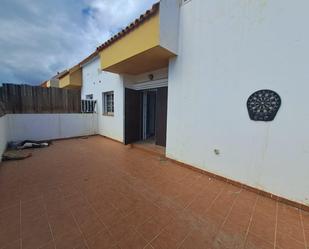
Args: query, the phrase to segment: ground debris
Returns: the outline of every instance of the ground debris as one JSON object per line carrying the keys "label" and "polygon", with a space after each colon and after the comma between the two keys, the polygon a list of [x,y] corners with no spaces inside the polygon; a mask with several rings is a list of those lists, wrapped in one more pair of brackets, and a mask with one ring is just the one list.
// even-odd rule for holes
{"label": "ground debris", "polygon": [[2,160],[4,161],[15,160],[22,160],[28,158],[32,156],[32,153],[18,150],[10,150],[6,151],[2,156]]}

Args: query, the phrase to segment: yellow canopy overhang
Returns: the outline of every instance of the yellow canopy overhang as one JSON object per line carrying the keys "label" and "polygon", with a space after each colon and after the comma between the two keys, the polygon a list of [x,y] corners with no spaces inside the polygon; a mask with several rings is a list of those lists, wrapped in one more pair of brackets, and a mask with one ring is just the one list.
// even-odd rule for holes
{"label": "yellow canopy overhang", "polygon": [[77,65],[70,69],[66,74],[62,75],[59,79],[59,88],[80,88],[82,85],[82,70],[79,65]]}
{"label": "yellow canopy overhang", "polygon": [[102,70],[120,74],[137,74],[162,68],[167,67],[171,57],[175,56],[175,54],[163,46],[161,45],[160,30],[160,17],[159,4],[155,4],[152,9],[148,11],[125,29],[98,48],[100,56],[101,66]]}

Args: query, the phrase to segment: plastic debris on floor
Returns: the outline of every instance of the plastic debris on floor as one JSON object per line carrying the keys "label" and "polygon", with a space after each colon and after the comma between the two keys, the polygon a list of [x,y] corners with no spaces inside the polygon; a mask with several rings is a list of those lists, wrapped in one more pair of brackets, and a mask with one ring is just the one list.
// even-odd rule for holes
{"label": "plastic debris on floor", "polygon": [[23,140],[25,141],[17,142],[11,142],[8,144],[8,148],[11,149],[17,149],[19,150],[33,148],[41,148],[48,147],[51,143],[51,141],[41,141],[27,140]]}

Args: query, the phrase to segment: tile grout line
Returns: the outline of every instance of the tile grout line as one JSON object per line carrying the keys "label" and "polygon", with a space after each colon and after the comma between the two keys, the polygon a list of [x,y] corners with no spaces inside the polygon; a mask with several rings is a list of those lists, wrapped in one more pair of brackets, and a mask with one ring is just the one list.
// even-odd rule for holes
{"label": "tile grout line", "polygon": [[275,226],[275,230],[274,241],[274,249],[276,249],[277,241],[277,235],[278,221],[278,207],[279,209],[278,205],[278,201],[276,201],[276,215],[275,224],[276,222]]}
{"label": "tile grout line", "polygon": [[301,223],[303,234],[305,245],[306,248],[308,248],[308,243],[306,238],[304,224],[303,219],[302,210],[299,209],[299,212]]}
{"label": "tile grout line", "polygon": [[[200,176],[191,184],[186,186],[188,188],[189,188],[195,184],[196,184],[198,180],[202,178],[202,175]],[[174,199],[179,198],[177,197],[181,196],[182,193],[178,193],[178,194],[174,196]],[[181,179],[179,182],[177,180],[176,184],[182,184],[180,183]],[[173,181],[168,181],[173,184],[175,183]],[[185,179],[184,177],[183,180]]]}
{"label": "tile grout line", "polygon": [[181,247],[182,245],[187,238],[193,233],[193,228],[192,231],[189,232],[185,237],[179,244],[176,249],[182,248]]}
{"label": "tile grout line", "polygon": [[237,191],[237,195],[233,201],[233,202],[228,212],[225,217],[223,222],[220,227],[219,226],[218,232],[215,237],[217,236],[219,232],[223,227],[226,223],[226,222],[228,219],[232,211],[234,206],[235,206],[236,202],[239,197],[240,193],[243,191],[242,187],[238,193]]}
{"label": "tile grout line", "polygon": [[190,207],[192,203],[202,195],[204,190],[210,185],[211,180],[208,180],[207,184],[200,190],[200,193],[195,196],[191,202],[186,205],[188,206],[185,206],[184,210],[186,210]]}
{"label": "tile grout line", "polygon": [[[95,209],[86,196],[81,193],[79,189],[78,190],[78,191],[80,194],[87,202],[90,207],[96,215],[99,221],[103,224],[105,228],[107,233],[114,239],[114,236],[113,238],[111,231],[110,233],[110,228],[108,228],[108,226],[104,223],[105,222],[101,220],[100,216]],[[110,204],[111,206],[117,210],[118,210],[111,202]],[[119,242],[120,241],[117,241],[114,246],[118,246]],[[101,233],[101,231],[95,234],[96,235],[97,235]],[[88,245],[87,241],[86,244],[87,242],[87,247],[90,248]],[[75,221],[75,216],[74,219]],[[121,217],[124,218],[126,217]]]}
{"label": "tile grout line", "polygon": [[[215,202],[219,197],[224,190],[226,186],[223,186],[225,187],[221,187],[223,188],[217,193],[215,197],[211,202],[209,206],[210,207],[207,207],[204,214],[206,214],[211,208],[214,204]],[[194,214],[194,216],[202,221],[206,222],[206,220],[202,217],[198,216],[200,217],[196,217]]]}
{"label": "tile grout line", "polygon": [[[192,201],[188,204],[187,205],[184,209],[185,212],[190,206],[197,198],[203,194],[202,192],[208,187],[209,184],[210,186],[210,180],[209,180],[206,185],[207,186],[205,186],[201,189],[200,193],[195,196]],[[187,238],[193,233],[193,228],[192,231],[190,231],[180,243],[177,248],[178,249],[179,249]],[[215,197],[215,200],[212,201],[211,205],[207,208],[205,212],[207,212],[207,210],[209,210],[214,203],[216,199]],[[222,189],[219,193],[219,194],[223,191],[223,187]]]}
{"label": "tile grout line", "polygon": [[[205,214],[207,213],[218,199],[219,197],[222,193],[226,187],[225,185],[217,194],[215,197],[211,202],[209,206],[210,207],[207,207],[204,213]],[[203,217],[198,217],[202,220],[205,221]]]}
{"label": "tile grout line", "polygon": [[76,219],[71,210],[69,210],[70,214],[71,214],[78,229],[85,243],[87,248],[90,249],[90,248],[84,235]]}
{"label": "tile grout line", "polygon": [[[141,235],[142,240],[143,238],[147,243],[146,244],[143,248],[143,249],[149,245],[152,247],[148,242],[148,240],[135,228],[137,227],[133,227],[134,232],[138,234],[140,237]],[[148,219],[149,220],[152,218]]]}
{"label": "tile grout line", "polygon": [[[224,225],[228,218],[239,196],[239,194],[242,190],[241,188],[240,191],[233,201],[233,202],[229,210],[229,211],[224,219],[223,223],[221,225],[218,230],[218,231],[214,237],[215,239],[221,229]],[[208,210],[212,207],[215,202],[219,197],[219,196],[223,191],[226,188],[224,187],[223,187],[216,197],[212,202],[210,206],[206,209],[205,213],[207,213]],[[177,248],[177,249],[181,247],[185,240],[183,240],[179,245]],[[189,234],[188,234],[185,239],[186,239]]]}
{"label": "tile grout line", "polygon": [[[239,197],[239,195],[243,190],[243,188],[241,188],[237,193],[237,195],[233,201],[233,202],[229,210],[224,219],[224,220],[220,226],[217,232],[214,237],[214,241],[215,241],[217,236],[222,228],[225,224],[228,218],[231,213],[234,206],[236,202]],[[221,193],[222,193],[225,188],[224,186],[213,201],[209,208],[208,207],[205,213],[208,211],[218,198]],[[179,248],[182,244],[179,244],[181,245],[177,248]],[[203,217],[202,220],[204,220]]]}
{"label": "tile grout line", "polygon": [[[84,241],[84,244],[85,242],[87,248],[90,249],[90,248],[86,239],[76,219],[74,215],[71,210],[71,208],[69,209],[68,210],[72,217],[82,237]],[[62,193],[61,189],[58,187],[57,188],[60,193]],[[63,197],[61,197],[64,201],[65,201]]]}
{"label": "tile grout line", "polygon": [[52,236],[52,238],[54,249],[56,249],[56,245],[54,236],[51,225],[49,221],[49,217],[47,209],[47,206],[44,200],[44,208],[47,218],[47,220],[50,232]]}
{"label": "tile grout line", "polygon": [[[146,244],[144,248],[146,248],[149,244],[153,249],[153,245],[152,247],[151,242],[152,242],[164,231],[162,230],[166,230],[164,229],[169,225],[167,224],[163,226],[163,227],[154,238],[153,238],[148,242],[149,241],[147,240],[146,240],[148,243]],[[154,217],[153,215],[150,219],[153,217]]]}
{"label": "tile grout line", "polygon": [[243,248],[245,248],[249,232],[250,229],[252,224],[253,218],[256,208],[259,198],[259,196],[257,196],[255,202],[254,206],[253,207],[252,212],[248,226],[245,236],[245,238]]}

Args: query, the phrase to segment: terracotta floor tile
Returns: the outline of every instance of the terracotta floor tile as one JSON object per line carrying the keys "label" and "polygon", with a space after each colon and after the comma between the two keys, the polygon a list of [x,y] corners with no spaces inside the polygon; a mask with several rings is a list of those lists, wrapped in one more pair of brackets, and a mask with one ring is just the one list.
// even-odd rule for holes
{"label": "terracotta floor tile", "polygon": [[188,206],[193,202],[200,192],[200,189],[194,190],[196,189],[187,189],[183,191],[181,193],[173,199],[174,201],[184,208]]}
{"label": "terracotta floor tile", "polygon": [[226,216],[228,213],[232,205],[234,200],[237,196],[241,190],[238,188],[232,186],[228,186],[227,184],[227,186],[224,190],[214,202],[213,204],[207,212],[212,214],[216,214],[222,216]]}
{"label": "terracotta floor tile", "polygon": [[280,221],[295,225],[296,226],[301,226],[300,213],[299,209],[289,206],[285,204],[279,203],[278,208],[278,221]]}
{"label": "terracotta floor tile", "polygon": [[44,203],[46,207],[47,214],[50,216],[61,215],[67,213],[69,209],[67,205],[64,200],[48,200],[50,201],[45,201]]}
{"label": "terracotta floor tile", "polygon": [[309,230],[305,230],[305,232],[304,230],[305,236],[307,247],[309,247]]}
{"label": "terracotta floor tile", "polygon": [[6,245],[11,243],[15,241],[20,238],[20,229],[19,225],[8,225],[6,228],[1,230],[0,233],[0,245]]}
{"label": "terracotta floor tile", "polygon": [[21,229],[21,237],[23,238],[31,236],[33,236],[33,237],[39,234],[46,234],[50,233],[49,221],[46,215],[41,216],[35,217],[34,218],[30,220],[30,219],[24,221],[22,218]]}
{"label": "terracotta floor tile", "polygon": [[250,227],[249,232],[262,239],[272,244],[274,244],[275,237],[275,233],[276,225],[275,221],[267,219],[267,216],[259,215],[255,215],[257,216],[254,216]]}
{"label": "terracotta floor tile", "polygon": [[17,206],[13,206],[2,210],[0,210],[0,231],[4,229],[9,225],[15,224],[19,224],[20,222],[20,207],[18,204]]}
{"label": "terracotta floor tile", "polygon": [[301,242],[297,241],[283,233],[281,233],[277,232],[276,239],[277,243],[276,244],[277,247],[283,249],[306,249],[304,243],[299,243]]}
{"label": "terracotta floor tile", "polygon": [[208,214],[208,215],[203,217],[203,221],[204,229],[207,230],[209,237],[214,238],[219,231],[224,221],[224,217],[214,214]]}
{"label": "terracotta floor tile", "polygon": [[111,205],[112,204],[105,202],[107,201],[101,200],[97,200],[93,202],[91,202],[91,204],[92,206],[97,213],[107,213],[115,209],[116,208]]}
{"label": "terracotta floor tile", "polygon": [[160,209],[158,209],[157,212],[154,213],[152,217],[152,219],[156,222],[161,226],[165,226],[170,223],[173,218],[172,214],[169,213],[168,210]]}
{"label": "terracotta floor tile", "polygon": [[94,220],[89,220],[85,222],[84,223],[79,225],[80,228],[84,236],[84,237],[88,238],[89,236],[94,235],[100,232],[106,231],[107,229],[103,223],[98,219],[92,219]]}
{"label": "terracotta floor tile", "polygon": [[89,245],[89,249],[109,249],[116,245],[116,241],[112,238],[108,232],[104,232],[92,236],[87,239],[87,244]]}
{"label": "terracotta floor tile", "polygon": [[46,214],[46,209],[44,205],[44,203],[42,199],[37,199],[32,201],[26,202],[22,202],[21,205],[21,211],[22,221],[31,220],[35,218],[36,217]]}
{"label": "terracotta floor tile", "polygon": [[98,215],[101,221],[109,228],[115,224],[120,220],[123,218],[123,214],[121,211],[114,208],[106,210],[100,210],[98,211]]}
{"label": "terracotta floor tile", "polygon": [[154,249],[151,244],[147,244],[149,245],[145,245],[147,246],[143,248],[145,249]]}
{"label": "terracotta floor tile", "polygon": [[43,199],[47,201],[55,200],[56,201],[60,199],[62,199],[63,195],[60,191],[58,187],[51,187],[53,188],[49,188],[41,192],[43,192]]}
{"label": "terracotta floor tile", "polygon": [[127,223],[125,218],[123,218],[121,219],[111,226],[111,228],[109,228],[109,231],[113,238],[114,239],[117,241],[119,241],[122,239],[129,233],[133,230],[134,230],[134,228],[131,223]]}
{"label": "terracotta floor tile", "polygon": [[244,249],[274,249],[274,245],[267,242],[260,238],[255,236],[255,235],[249,233],[248,235]]}
{"label": "terracotta floor tile", "polygon": [[72,208],[71,211],[75,219],[80,226],[81,224],[95,220],[98,218],[97,215],[92,208],[88,205],[87,206],[83,206],[77,207]]}
{"label": "terracotta floor tile", "polygon": [[212,247],[212,245],[214,241],[214,236],[210,236],[210,233],[208,233],[208,228],[204,226],[203,227],[202,223],[199,229],[198,228],[191,231],[182,243],[180,247],[182,249],[192,249],[190,248],[201,249],[210,248],[210,244]]}
{"label": "terracotta floor tile", "polygon": [[76,187],[72,184],[63,184],[65,185],[61,185],[60,184],[59,189],[63,197],[67,197],[72,196],[79,194],[79,192]]}
{"label": "terracotta floor tile", "polygon": [[[274,248],[277,202],[251,192],[180,166],[170,161],[122,145],[97,136],[86,139],[73,139],[61,141],[55,141],[53,145],[43,150],[32,150],[33,157],[22,161],[0,163],[0,249],[19,249],[18,239],[22,238],[23,249],[27,248],[36,249],[53,249],[53,234],[57,249],[77,249],[108,248],[117,249],[145,247],[149,249],[159,248],[166,249],[180,248],[185,249],[224,249],[240,247],[237,249],[265,249]],[[284,204],[278,203],[278,214],[277,249],[300,248],[304,249],[304,243],[309,243],[309,214]],[[305,242],[302,230],[302,225],[305,229]],[[249,226],[249,236],[245,238]]]}
{"label": "terracotta floor tile", "polygon": [[171,200],[165,197],[161,197],[155,202],[155,206],[156,205],[162,209],[167,211],[171,216],[175,216],[180,212],[182,212],[184,208],[178,204]]}
{"label": "terracotta floor tile", "polygon": [[217,193],[203,193],[203,194],[199,196],[195,199],[190,204],[187,209],[191,211],[196,215],[199,216],[203,216],[206,212],[216,197],[217,195]]}
{"label": "terracotta floor tile", "polygon": [[148,220],[143,224],[138,227],[137,226],[137,231],[149,242],[154,238],[162,231],[165,226],[163,225],[161,225],[157,222],[156,222],[154,218],[152,218]]}
{"label": "terracotta floor tile", "polygon": [[279,220],[277,223],[277,232],[283,234],[288,237],[292,239],[296,240],[302,243],[306,243],[304,241],[303,229],[301,225],[302,224],[296,225],[292,224],[284,222],[283,222]]}
{"label": "terracotta floor tile", "polygon": [[303,223],[304,229],[309,231],[309,212],[301,211]]}
{"label": "terracotta floor tile", "polygon": [[43,246],[49,242],[52,241],[52,237],[51,233],[46,231],[41,231],[43,232],[36,232],[22,238],[22,248],[24,249],[28,249],[39,248]]}
{"label": "terracotta floor tile", "polygon": [[19,239],[20,237],[20,210],[19,206],[13,206],[13,207],[5,209],[1,211],[0,212],[0,245],[6,245],[11,243]]}
{"label": "terracotta floor tile", "polygon": [[52,241],[50,242],[49,242],[38,249],[55,249],[56,247],[53,241]]}
{"label": "terracotta floor tile", "polygon": [[54,238],[61,238],[67,235],[79,233],[79,230],[77,226],[71,213],[68,212],[61,215],[58,215],[50,217],[49,220]]}
{"label": "terracotta floor tile", "polygon": [[232,249],[241,248],[244,246],[246,235],[246,228],[239,226],[236,224],[231,223],[229,224],[224,224],[224,225],[219,231],[215,239],[213,244],[215,248],[221,248]]}
{"label": "terracotta floor tile", "polygon": [[1,198],[0,206],[0,210],[6,209],[13,206],[19,205],[20,201],[20,198],[19,193],[12,194],[6,193],[4,194],[0,194],[0,200]]}
{"label": "terracotta floor tile", "polygon": [[154,239],[151,243],[154,248],[176,248],[181,245],[181,244],[185,239],[188,234],[189,234],[190,230],[184,223],[178,221],[178,220],[174,220],[169,224],[165,227],[165,228],[159,235],[159,236]]}
{"label": "terracotta floor tile", "polygon": [[83,237],[82,237],[80,233],[73,233],[75,234],[64,235],[63,237],[55,239],[56,248],[59,249],[69,249],[81,247],[85,246],[85,242]]}
{"label": "terracotta floor tile", "polygon": [[125,217],[125,221],[129,224],[130,224],[135,228],[136,228],[142,224],[151,217],[142,210],[137,210],[139,211],[134,211],[134,212]]}
{"label": "terracotta floor tile", "polygon": [[255,209],[255,213],[262,214],[260,215],[268,216],[269,219],[271,219],[275,220],[276,218],[276,202],[270,199],[265,197],[259,196]]}
{"label": "terracotta floor tile", "polygon": [[118,244],[118,246],[122,249],[142,249],[147,245],[147,241],[139,234],[133,231],[130,232],[132,233],[127,234]]}
{"label": "terracotta floor tile", "polygon": [[13,242],[5,245],[4,244],[0,244],[5,246],[4,247],[0,246],[1,249],[21,249],[21,241],[19,240],[17,240]]}
{"label": "terracotta floor tile", "polygon": [[233,208],[232,211],[227,218],[226,222],[228,225],[232,225],[234,224],[245,229],[247,229],[249,225],[252,214],[250,213],[243,212],[242,210],[238,210],[236,206],[236,209]]}

